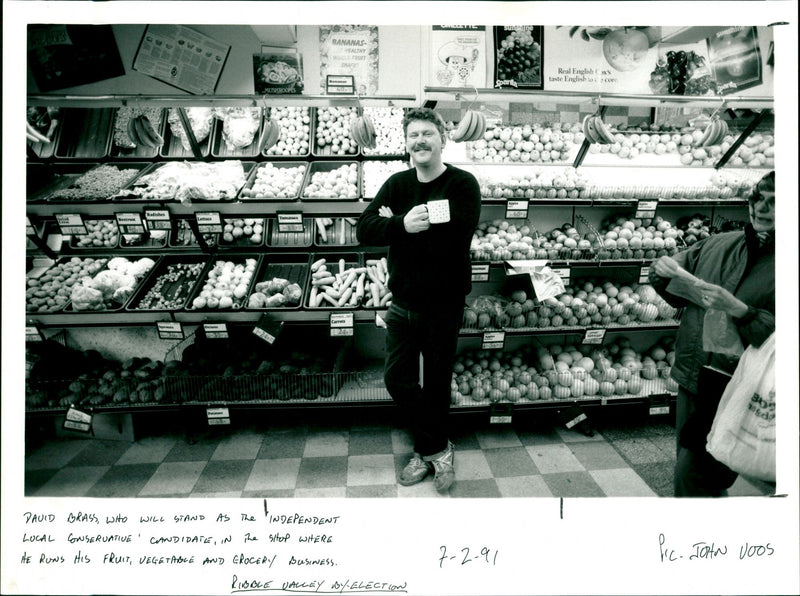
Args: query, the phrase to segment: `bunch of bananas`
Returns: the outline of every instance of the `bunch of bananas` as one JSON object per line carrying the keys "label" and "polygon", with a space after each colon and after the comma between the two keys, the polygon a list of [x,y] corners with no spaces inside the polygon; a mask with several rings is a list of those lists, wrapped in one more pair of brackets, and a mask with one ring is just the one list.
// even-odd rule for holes
{"label": "bunch of bananas", "polygon": [[147,116],[141,115],[137,115],[129,119],[127,127],[127,132],[130,139],[136,146],[144,146],[152,148],[157,148],[162,146],[164,142],[163,138],[155,129]]}
{"label": "bunch of bananas", "polygon": [[590,143],[607,144],[612,144],[616,142],[613,133],[608,125],[604,123],[600,115],[596,114],[590,114],[585,117],[583,121],[582,127],[584,135]]}
{"label": "bunch of bananas", "polygon": [[486,120],[484,114],[478,111],[468,110],[451,135],[451,139],[455,142],[476,141],[484,136],[486,129]]}
{"label": "bunch of bananas", "polygon": [[282,131],[281,126],[278,120],[270,118],[271,119],[265,119],[258,145],[258,153],[267,150],[276,144],[280,139]]}
{"label": "bunch of bananas", "polygon": [[698,146],[706,147],[720,144],[728,133],[729,129],[727,122],[717,116],[713,118],[711,123],[705,128],[703,135],[698,142]]}
{"label": "bunch of bananas", "polygon": [[377,147],[377,135],[373,124],[369,116],[364,114],[355,117],[351,120],[350,129],[351,136],[359,146],[366,148],[373,149]]}

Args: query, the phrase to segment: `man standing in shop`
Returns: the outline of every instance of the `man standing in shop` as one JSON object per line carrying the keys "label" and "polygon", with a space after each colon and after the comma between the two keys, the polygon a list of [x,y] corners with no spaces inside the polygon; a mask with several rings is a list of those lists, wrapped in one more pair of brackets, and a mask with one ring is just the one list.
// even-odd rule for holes
{"label": "man standing in shop", "polygon": [[[448,421],[451,398],[451,376],[463,314],[464,301],[471,288],[470,243],[479,219],[481,204],[479,184],[472,174],[443,162],[442,151],[446,141],[445,125],[440,115],[431,109],[421,108],[408,111],[403,122],[407,150],[415,167],[390,176],[361,215],[357,225],[358,240],[364,245],[388,246],[389,289],[393,295],[387,316],[386,355],[384,377],[387,389],[405,417],[413,435],[414,454],[399,476],[399,484],[407,486],[420,482],[433,471],[436,490],[446,492],[455,480],[453,445],[448,438]],[[420,354],[422,358],[422,382],[420,386]]]}
{"label": "man standing in shop", "polygon": [[[678,443],[675,473],[675,496],[725,496],[738,475],[706,452],[706,442],[724,386],[724,381],[706,382],[700,377],[710,371],[703,370],[706,365],[732,374],[739,358],[719,353],[705,352],[703,343],[705,314],[710,309],[727,313],[745,348],[749,345],[759,346],[775,331],[775,171],[764,176],[756,185],[749,198],[750,223],[741,231],[714,235],[671,257],[660,257],[651,268],[650,281],[659,293],[674,306],[685,307],[676,339],[674,364],[670,374],[679,384],[676,420]],[[674,295],[673,279],[681,276],[682,269],[702,280],[696,283],[697,301],[688,301],[687,296]]]}

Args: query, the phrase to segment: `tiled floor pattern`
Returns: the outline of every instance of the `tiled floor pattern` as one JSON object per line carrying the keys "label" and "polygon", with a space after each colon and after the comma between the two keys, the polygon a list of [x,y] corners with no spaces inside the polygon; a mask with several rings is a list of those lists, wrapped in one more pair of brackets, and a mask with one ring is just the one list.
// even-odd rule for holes
{"label": "tiled floor pattern", "polygon": [[[190,445],[183,434],[141,438],[134,443],[88,439],[53,440],[40,446],[26,456],[25,493],[30,496],[147,497],[365,497],[369,498],[498,497],[625,497],[671,496],[675,446],[674,429],[668,425],[640,425],[603,428],[592,437],[564,428],[513,429],[509,427],[465,428],[452,435],[456,448],[456,482],[447,495],[438,495],[430,480],[411,487],[398,486],[396,478],[413,449],[407,432],[382,424],[369,426],[292,426],[262,430],[251,428],[206,435]],[[734,496],[761,495],[764,490],[740,478],[729,493]]]}

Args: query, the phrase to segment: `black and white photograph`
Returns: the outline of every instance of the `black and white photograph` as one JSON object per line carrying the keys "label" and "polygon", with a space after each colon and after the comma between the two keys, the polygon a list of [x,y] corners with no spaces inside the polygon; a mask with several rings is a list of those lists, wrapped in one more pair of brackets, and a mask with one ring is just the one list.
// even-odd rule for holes
{"label": "black and white photograph", "polygon": [[[392,2],[232,3],[180,2],[4,2],[3,161],[3,593],[297,594],[797,593],[798,576],[798,354],[797,269],[797,8],[786,3],[722,2],[693,14],[675,14],[674,2],[475,2],[454,13],[445,3]],[[442,30],[450,47],[469,47],[470,77],[442,79]],[[747,74],[729,67],[746,54]]]}

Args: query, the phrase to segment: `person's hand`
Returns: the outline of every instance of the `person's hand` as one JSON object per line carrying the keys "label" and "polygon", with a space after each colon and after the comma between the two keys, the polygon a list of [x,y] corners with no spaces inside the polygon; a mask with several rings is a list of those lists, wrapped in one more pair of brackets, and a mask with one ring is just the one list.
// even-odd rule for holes
{"label": "person's hand", "polygon": [[410,210],[404,217],[404,224],[405,228],[408,233],[418,233],[426,230],[430,228],[430,223],[426,205],[417,205]]}
{"label": "person's hand", "polygon": [[731,316],[737,318],[744,316],[747,312],[747,305],[736,297],[731,292],[720,286],[700,281],[695,285],[701,293],[701,298],[703,306],[707,309],[712,309],[725,312]]}
{"label": "person's hand", "polygon": [[668,256],[662,256],[653,262],[652,266],[654,271],[659,277],[666,278],[672,278],[679,274],[680,267],[675,260]]}
{"label": "person's hand", "polygon": [[391,218],[394,215],[390,207],[384,205],[379,208],[378,212],[381,217]]}

